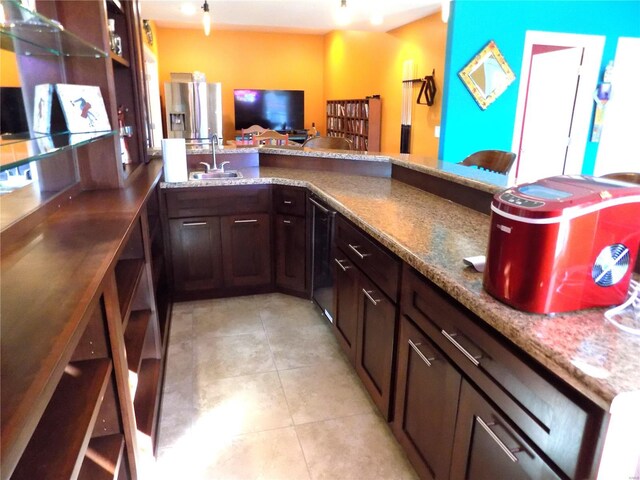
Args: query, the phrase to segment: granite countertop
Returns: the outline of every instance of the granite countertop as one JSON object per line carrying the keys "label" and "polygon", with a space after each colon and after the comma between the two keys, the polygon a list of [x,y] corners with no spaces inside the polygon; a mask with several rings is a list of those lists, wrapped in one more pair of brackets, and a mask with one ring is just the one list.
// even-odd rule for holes
{"label": "granite countertop", "polygon": [[[221,146],[216,148],[216,155],[227,155],[253,153],[307,157],[316,157],[357,161],[385,162],[432,175],[482,191],[493,194],[497,193],[508,186],[509,178],[505,175],[476,168],[443,161],[427,156],[411,154],[377,153],[371,153],[363,151],[343,150],[315,149],[298,146],[261,146],[251,147]],[[202,148],[200,149],[189,149],[186,154],[211,154],[211,148]],[[163,153],[158,149],[149,149],[148,153],[151,158],[161,158]]]}
{"label": "granite countertop", "polygon": [[462,264],[463,257],[486,254],[490,217],[392,179],[316,171],[263,167],[241,169],[244,179],[163,183],[161,188],[205,187],[216,185],[262,184],[266,183],[307,187],[322,198],[327,204],[357,225],[546,367],[607,411],[616,395],[625,392],[640,391],[640,337],[623,332],[604,320],[603,309],[591,309],[551,316],[520,312],[501,303],[486,293],[482,286],[482,274]]}

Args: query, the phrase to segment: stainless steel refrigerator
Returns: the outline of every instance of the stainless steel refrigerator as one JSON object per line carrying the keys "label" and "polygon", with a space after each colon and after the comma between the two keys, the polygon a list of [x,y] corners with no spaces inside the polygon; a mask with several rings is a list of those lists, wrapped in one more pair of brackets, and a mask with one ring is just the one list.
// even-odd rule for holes
{"label": "stainless steel refrigerator", "polygon": [[167,138],[184,138],[188,146],[197,146],[207,144],[214,133],[222,139],[222,106],[221,83],[207,83],[203,81],[173,81],[165,83],[165,110],[166,132]]}

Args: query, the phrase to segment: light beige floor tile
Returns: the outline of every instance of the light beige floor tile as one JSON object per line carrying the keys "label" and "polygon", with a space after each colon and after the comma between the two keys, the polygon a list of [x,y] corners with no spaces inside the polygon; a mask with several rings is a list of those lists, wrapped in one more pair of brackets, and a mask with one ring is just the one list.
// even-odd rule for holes
{"label": "light beige floor tile", "polygon": [[195,407],[192,378],[188,377],[182,382],[175,385],[172,391],[165,391],[163,396],[161,418],[160,423],[159,448],[171,448],[188,438],[191,433],[191,428],[194,420],[197,416],[197,411]]}
{"label": "light beige floor tile", "polygon": [[293,328],[288,330],[284,329],[267,330],[267,334],[277,368],[281,370],[313,365],[329,360],[337,360],[343,355],[336,342],[334,335],[327,324],[319,324],[310,326]]}
{"label": "light beige floor tile", "polygon": [[283,387],[295,425],[333,418],[371,412],[373,405],[351,368],[344,360],[332,360],[311,366],[281,371],[279,373]]}
{"label": "light beige floor tile", "polygon": [[313,326],[326,323],[325,319],[320,313],[318,309],[313,302],[289,296],[286,300],[278,297],[268,297],[261,310],[261,316],[266,330],[272,332],[279,330],[287,331],[293,328]]}
{"label": "light beige floor tile", "polygon": [[275,371],[275,366],[266,335],[262,332],[250,334],[218,337],[214,334],[202,334],[195,339],[195,364],[196,386],[206,383],[212,379],[230,377],[271,371]]}
{"label": "light beige floor tile", "polygon": [[216,304],[207,309],[199,309],[195,311],[193,315],[194,335],[197,336],[208,333],[212,335],[223,336],[247,334],[259,332],[263,332],[264,330],[260,314],[259,304],[255,303],[249,307],[243,304],[245,302],[225,302]]}
{"label": "light beige floor tile", "polygon": [[170,343],[178,343],[186,341],[191,341],[193,337],[193,313],[190,311],[181,311],[177,312],[173,311],[172,315],[170,331]]}
{"label": "light beige floor tile", "polygon": [[382,418],[375,412],[302,425],[295,427],[313,480],[337,479],[342,480],[392,480],[417,479],[416,475]]}
{"label": "light beige floor tile", "polygon": [[235,437],[225,449],[218,452],[217,458],[213,457],[213,460],[206,471],[209,479],[240,480],[262,479],[283,480],[300,480],[309,479],[309,474],[294,428],[288,428],[249,434]]}
{"label": "light beige floor tile", "polygon": [[201,382],[197,394],[196,403],[199,410],[199,415],[208,415],[213,411],[218,410],[226,412],[226,424],[230,434],[241,434],[291,426],[292,422],[288,407],[277,372],[269,372],[257,374],[213,380],[205,385]]}
{"label": "light beige floor tile", "polygon": [[188,341],[178,343],[170,342],[168,349],[167,364],[166,362],[165,373],[164,388],[165,392],[174,390],[175,386],[185,381],[192,378],[194,365],[193,342]]}

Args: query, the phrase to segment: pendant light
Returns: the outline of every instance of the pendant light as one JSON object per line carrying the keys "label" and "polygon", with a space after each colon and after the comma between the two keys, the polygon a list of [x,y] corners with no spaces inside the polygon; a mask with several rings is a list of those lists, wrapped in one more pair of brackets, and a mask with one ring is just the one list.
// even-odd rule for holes
{"label": "pendant light", "polygon": [[202,21],[205,35],[208,36],[210,35],[211,23],[211,18],[209,6],[207,0],[204,0],[204,3],[202,7],[204,13],[203,14]]}

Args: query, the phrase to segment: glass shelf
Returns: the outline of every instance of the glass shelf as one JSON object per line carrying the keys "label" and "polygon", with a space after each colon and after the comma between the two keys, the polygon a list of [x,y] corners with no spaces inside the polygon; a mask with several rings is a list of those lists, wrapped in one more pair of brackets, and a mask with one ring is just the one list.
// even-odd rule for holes
{"label": "glass shelf", "polygon": [[42,134],[31,136],[27,133],[23,134],[14,134],[0,135],[0,171],[4,171],[30,162],[39,160],[66,150],[72,149],[119,133],[116,129],[111,131],[104,131],[81,133],[64,132],[47,135]]}
{"label": "glass shelf", "polygon": [[108,53],[92,45],[66,30],[59,22],[47,18],[22,6],[15,0],[2,0],[0,14],[0,45],[2,49],[12,51],[19,55],[48,56],[73,56],[103,58],[108,57]]}

